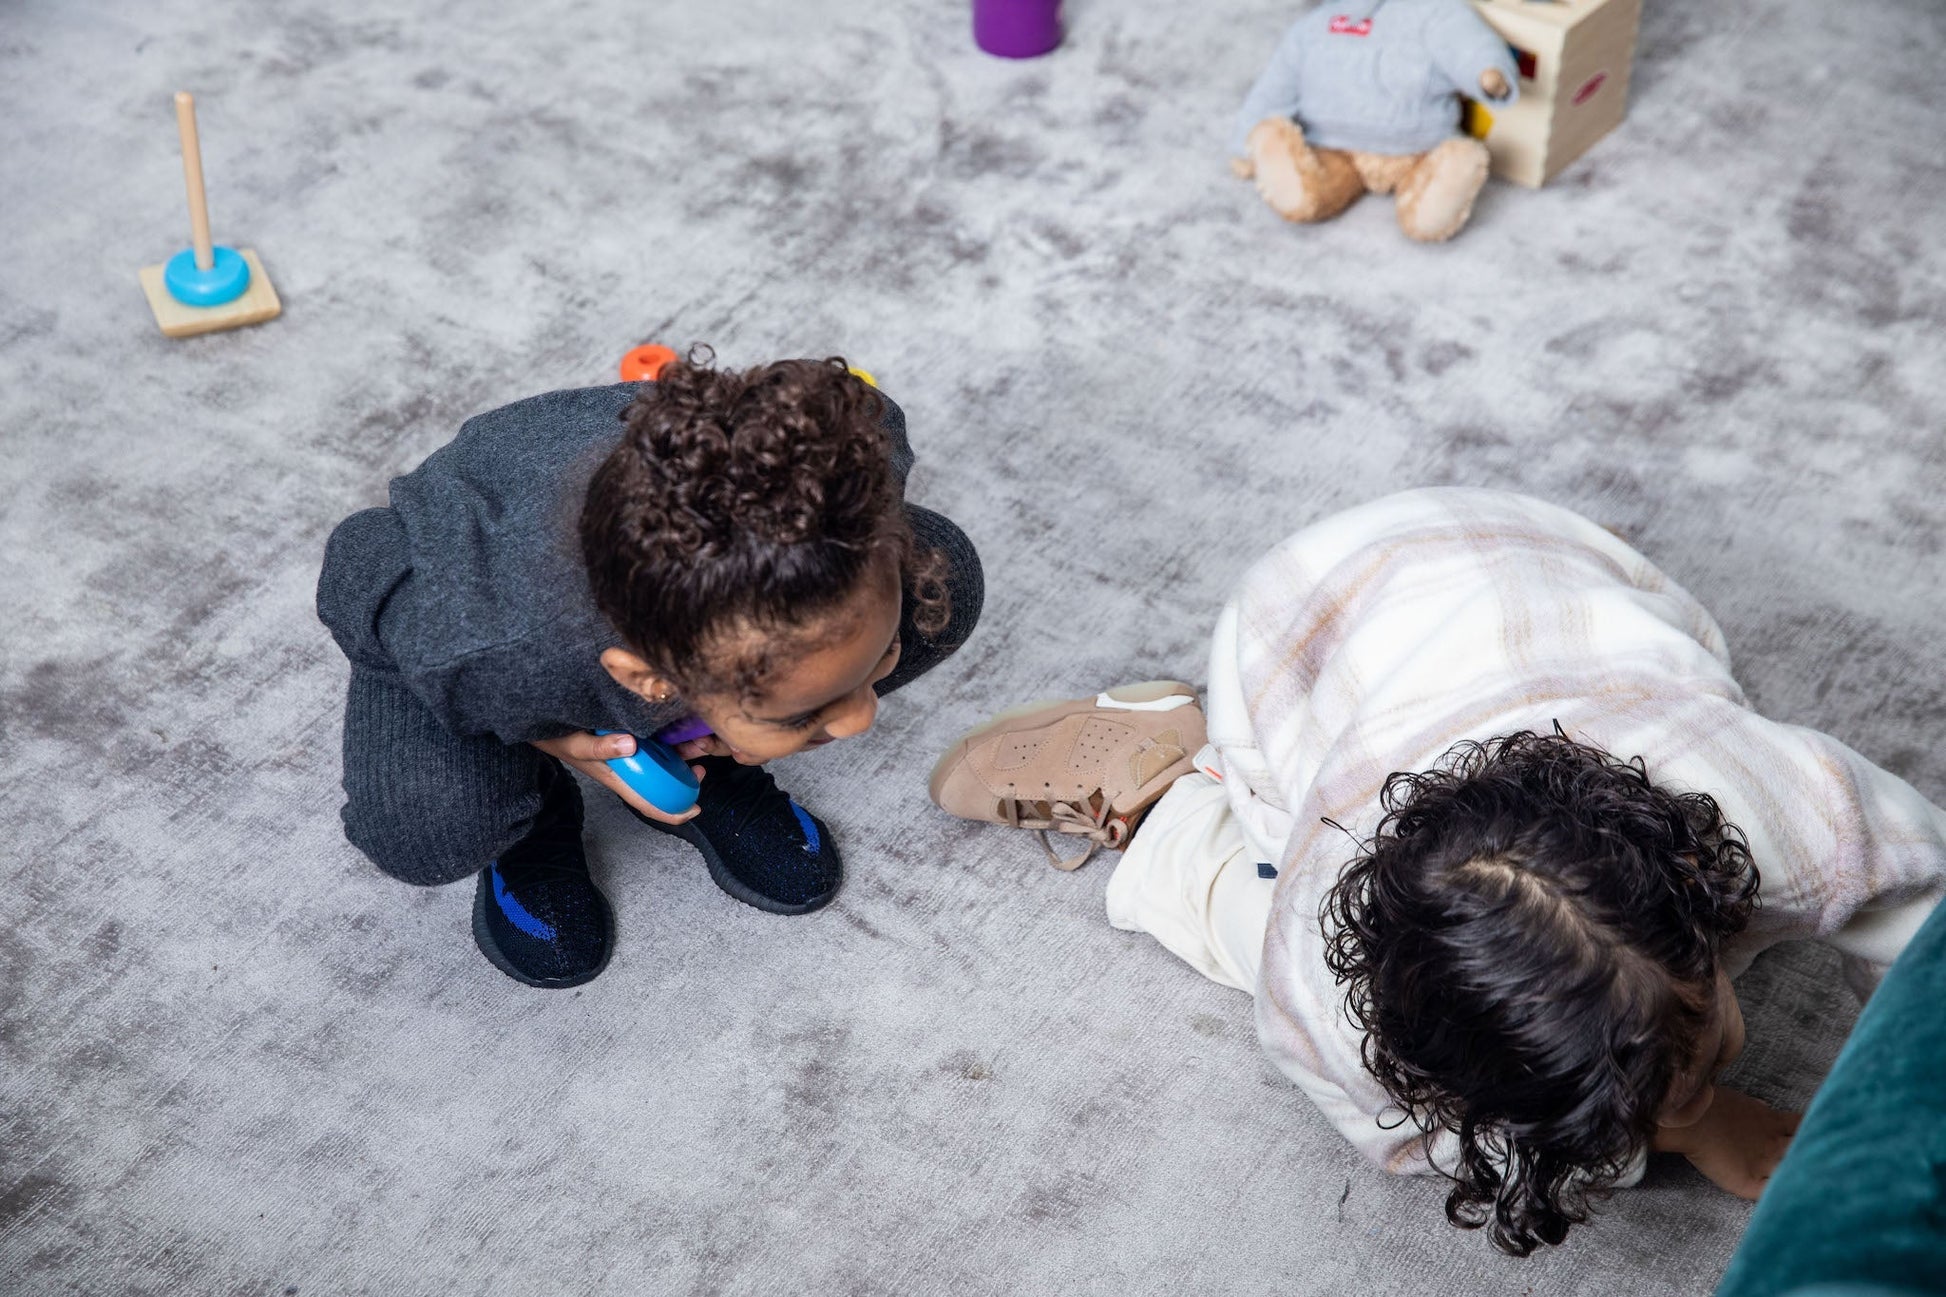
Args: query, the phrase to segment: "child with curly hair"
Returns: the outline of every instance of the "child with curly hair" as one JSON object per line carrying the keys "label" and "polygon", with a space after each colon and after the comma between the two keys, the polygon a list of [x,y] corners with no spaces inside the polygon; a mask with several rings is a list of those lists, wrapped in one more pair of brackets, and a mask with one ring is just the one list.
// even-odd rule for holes
{"label": "child with curly hair", "polygon": [[[824,824],[781,791],[761,763],[865,732],[881,698],[938,664],[972,632],[984,594],[979,558],[957,525],[902,498],[913,458],[901,410],[836,359],[787,361],[721,372],[701,348],[648,383],[548,393],[472,418],[452,442],[390,486],[390,505],[353,514],[329,538],[318,590],[318,613],[352,664],[344,729],[345,835],[386,874],[417,886],[476,880],[472,933],[483,955],[505,974],[535,987],[575,987],[600,973],[613,947],[613,916],[586,863],[577,772],[614,793],[644,824],[692,843],[722,890],[757,909],[794,916],[829,904],[842,882],[841,857]],[[629,790],[605,762],[634,752],[636,734],[671,741],[702,779],[698,805],[682,815],[667,815]]]}
{"label": "child with curly hair", "polygon": [[1733,979],[1767,945],[1814,937],[1838,948],[1853,986],[1867,993],[1946,890],[1946,812],[1831,737],[1755,715],[1732,676],[1722,632],[1700,604],[1615,535],[1569,511],[1516,495],[1466,488],[1404,492],[1332,517],[1291,537],[1248,570],[1212,638],[1206,722],[1188,685],[1162,681],[1000,717],[952,747],[933,772],[933,800],[964,817],[1077,835],[1089,844],[1124,849],[1106,898],[1112,924],[1148,934],[1209,977],[1254,994],[1260,1041],[1273,1059],[1361,1151],[1385,1169],[1448,1176],[1447,1216],[1523,1256],[1587,1218],[1590,1196],[1635,1179],[1651,1150],[1681,1151],[1717,1185],[1754,1198],[1786,1147],[1797,1118],[1715,1083],[1745,1040]]}

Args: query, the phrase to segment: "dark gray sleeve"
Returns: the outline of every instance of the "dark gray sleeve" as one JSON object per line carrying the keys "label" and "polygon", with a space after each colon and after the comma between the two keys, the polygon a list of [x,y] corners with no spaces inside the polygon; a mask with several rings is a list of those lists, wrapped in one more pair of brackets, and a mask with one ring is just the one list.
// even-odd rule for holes
{"label": "dark gray sleeve", "polygon": [[902,408],[890,397],[880,392],[885,408],[880,420],[880,426],[887,431],[891,452],[891,466],[903,489],[915,460],[915,455],[910,445],[905,418]]}
{"label": "dark gray sleeve", "polygon": [[384,670],[398,669],[380,642],[376,627],[389,599],[411,573],[410,547],[402,522],[392,508],[375,507],[351,515],[335,528],[327,542],[316,595],[316,613],[350,661],[361,666]]}

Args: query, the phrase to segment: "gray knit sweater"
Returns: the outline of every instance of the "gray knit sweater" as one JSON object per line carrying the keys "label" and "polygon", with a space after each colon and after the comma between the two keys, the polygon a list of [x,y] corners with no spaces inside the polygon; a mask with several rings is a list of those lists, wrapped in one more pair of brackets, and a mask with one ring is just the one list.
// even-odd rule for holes
{"label": "gray knit sweater", "polygon": [[1480,98],[1479,77],[1489,69],[1499,69],[1511,89],[1495,106],[1511,104],[1518,98],[1517,66],[1505,41],[1463,0],[1328,0],[1291,26],[1240,111],[1232,143],[1238,157],[1247,154],[1246,137],[1261,120],[1282,116],[1297,121],[1312,146],[1396,155],[1413,154],[1430,149],[1456,132],[1458,117],[1455,93]]}
{"label": "gray knit sweater", "polygon": [[[449,731],[461,736],[493,736],[508,744],[598,728],[646,734],[681,718],[677,708],[654,708],[613,681],[598,660],[602,651],[621,642],[594,604],[578,548],[577,524],[588,481],[624,432],[620,417],[639,389],[625,384],[544,394],[470,418],[451,442],[389,485],[390,506],[363,510],[342,521],[328,540],[317,593],[317,613],[354,666],[396,674]],[[903,483],[913,461],[902,411],[888,399],[884,423],[891,438],[893,471]]]}

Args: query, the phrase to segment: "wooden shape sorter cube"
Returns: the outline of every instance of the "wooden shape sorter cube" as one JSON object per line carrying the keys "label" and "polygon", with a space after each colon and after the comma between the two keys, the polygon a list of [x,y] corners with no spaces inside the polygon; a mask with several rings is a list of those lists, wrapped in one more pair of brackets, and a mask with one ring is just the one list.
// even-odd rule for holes
{"label": "wooden shape sorter cube", "polygon": [[1623,120],[1641,0],[1471,0],[1476,10],[1512,47],[1520,72],[1520,101],[1506,108],[1466,101],[1465,129],[1488,144],[1494,174],[1530,187],[1541,187]]}

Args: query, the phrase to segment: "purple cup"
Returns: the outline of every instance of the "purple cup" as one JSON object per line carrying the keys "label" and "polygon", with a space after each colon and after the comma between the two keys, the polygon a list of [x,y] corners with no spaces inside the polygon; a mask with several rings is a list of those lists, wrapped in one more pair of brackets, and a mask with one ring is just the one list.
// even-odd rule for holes
{"label": "purple cup", "polygon": [[1055,49],[1061,43],[1060,0],[973,0],[973,24],[975,41],[982,50],[997,56],[1020,59],[1041,56]]}

